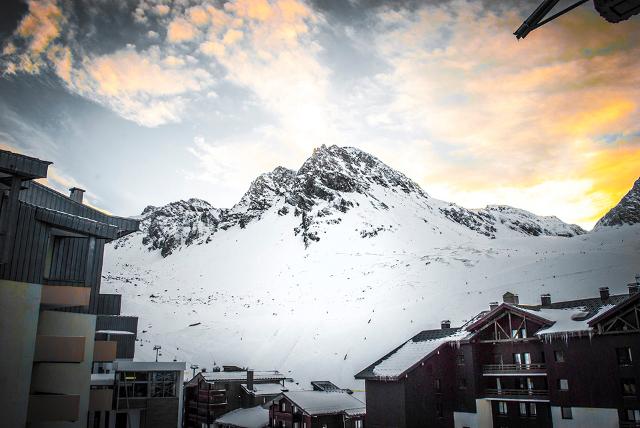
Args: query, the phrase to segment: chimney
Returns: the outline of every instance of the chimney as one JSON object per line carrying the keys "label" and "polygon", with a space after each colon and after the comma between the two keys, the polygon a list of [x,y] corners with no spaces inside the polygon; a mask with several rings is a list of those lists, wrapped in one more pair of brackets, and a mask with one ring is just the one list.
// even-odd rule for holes
{"label": "chimney", "polygon": [[547,293],[548,294],[542,294],[541,297],[541,304],[543,307],[547,307],[551,305],[551,295]]}
{"label": "chimney", "polygon": [[640,286],[640,275],[638,272],[635,276],[635,280],[637,285]]}
{"label": "chimney", "polygon": [[442,321],[441,322],[441,329],[447,329],[451,327],[451,323],[450,320],[444,320]]}
{"label": "chimney", "polygon": [[637,283],[629,283],[628,286],[629,295],[633,295],[638,293],[639,291],[640,293],[640,285]]}
{"label": "chimney", "polygon": [[70,198],[76,202],[80,203],[81,205],[83,202],[83,195],[85,191],[86,190],[76,187],[74,187],[68,190],[70,190]]}
{"label": "chimney", "polygon": [[599,290],[601,300],[607,300],[609,297],[609,288],[607,287],[600,287]]}
{"label": "chimney", "polygon": [[247,389],[250,391],[252,391],[254,387],[254,371],[252,370],[247,370]]}
{"label": "chimney", "polygon": [[201,371],[202,373],[206,373],[207,369],[206,368],[202,368]]}
{"label": "chimney", "polygon": [[490,302],[489,305],[490,310],[493,310],[499,306],[499,303],[494,301],[495,302]]}
{"label": "chimney", "polygon": [[519,302],[519,298],[517,294],[514,294],[510,292],[507,292],[503,294],[503,302],[505,303],[514,304],[518,304]]}

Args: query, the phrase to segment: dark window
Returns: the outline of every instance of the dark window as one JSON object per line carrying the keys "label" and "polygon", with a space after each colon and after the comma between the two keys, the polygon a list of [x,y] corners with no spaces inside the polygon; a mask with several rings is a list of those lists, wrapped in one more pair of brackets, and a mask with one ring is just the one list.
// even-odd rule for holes
{"label": "dark window", "polygon": [[436,392],[440,392],[441,390],[441,383],[439,378],[435,378],[434,381],[433,385],[434,389]]}
{"label": "dark window", "polygon": [[436,402],[436,416],[440,418],[444,417],[443,416],[443,404],[440,402]]}
{"label": "dark window", "polygon": [[529,408],[529,414],[531,417],[535,417],[537,414],[537,410],[536,403],[529,403],[530,410]]}
{"label": "dark window", "polygon": [[561,407],[561,411],[562,419],[573,419],[572,414],[572,408],[570,407]]}
{"label": "dark window", "polygon": [[631,348],[629,347],[624,347],[620,348],[616,348],[617,357],[618,361],[618,364],[623,366],[630,365],[631,365],[632,361],[632,357]]}
{"label": "dark window", "polygon": [[564,353],[564,352],[560,350],[556,350],[555,352],[554,350],[554,357],[556,362],[565,362]]}
{"label": "dark window", "polygon": [[636,386],[635,379],[625,378],[626,379],[621,379],[622,391],[623,395],[626,396],[636,396],[637,392],[636,391]]}
{"label": "dark window", "polygon": [[498,404],[498,413],[501,415],[507,415],[507,402],[499,401]]}
{"label": "dark window", "polygon": [[459,378],[458,381],[458,388],[462,390],[467,388],[467,385],[466,378]]}
{"label": "dark window", "polygon": [[635,422],[640,421],[640,410],[638,410],[628,409],[626,415],[627,419],[626,420],[631,422]]}
{"label": "dark window", "polygon": [[464,365],[465,363],[465,361],[464,354],[458,354],[457,357],[457,364],[460,365]]}

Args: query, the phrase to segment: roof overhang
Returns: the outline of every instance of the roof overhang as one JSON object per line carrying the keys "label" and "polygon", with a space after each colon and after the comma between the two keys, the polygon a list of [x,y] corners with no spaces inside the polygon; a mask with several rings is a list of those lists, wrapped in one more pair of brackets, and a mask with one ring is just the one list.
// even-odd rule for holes
{"label": "roof overhang", "polygon": [[635,293],[637,294],[632,295],[627,299],[623,301],[606,311],[602,313],[591,319],[588,323],[589,327],[593,327],[602,322],[607,320],[613,316],[620,311],[625,309],[631,306],[640,301],[640,293]]}
{"label": "roof overhang", "polygon": [[94,220],[42,207],[36,207],[36,219],[43,222],[57,227],[61,229],[89,236],[111,240],[118,238],[119,234],[118,228],[114,226]]}
{"label": "roof overhang", "polygon": [[474,332],[478,330],[488,322],[492,320],[503,312],[507,310],[527,318],[545,325],[552,325],[554,322],[537,315],[531,313],[531,311],[526,311],[521,309],[516,306],[506,303],[502,303],[482,317],[467,327],[467,331]]}
{"label": "roof overhang", "polygon": [[30,180],[38,178],[46,178],[48,167],[52,162],[45,161],[35,158],[19,154],[4,150],[0,150],[0,172],[6,173],[11,175],[20,177],[24,180]]}

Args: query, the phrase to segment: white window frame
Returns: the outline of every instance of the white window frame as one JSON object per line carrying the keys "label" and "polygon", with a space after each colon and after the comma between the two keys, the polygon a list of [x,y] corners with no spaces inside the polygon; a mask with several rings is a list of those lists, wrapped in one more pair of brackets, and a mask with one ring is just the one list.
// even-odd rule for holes
{"label": "white window frame", "polygon": [[561,378],[563,379],[559,379],[558,386],[560,391],[568,391],[569,389],[569,383],[568,379]]}

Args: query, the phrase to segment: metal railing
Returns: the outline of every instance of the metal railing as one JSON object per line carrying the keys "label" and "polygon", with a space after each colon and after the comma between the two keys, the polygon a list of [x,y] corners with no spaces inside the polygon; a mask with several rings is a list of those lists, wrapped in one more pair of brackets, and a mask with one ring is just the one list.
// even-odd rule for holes
{"label": "metal railing", "polygon": [[483,365],[483,374],[514,372],[538,371],[538,372],[546,370],[546,364],[538,363],[532,363],[528,364],[493,364]]}
{"label": "metal railing", "polygon": [[492,397],[496,397],[515,398],[519,397],[524,398],[548,398],[549,394],[549,390],[533,389],[491,389],[487,388],[489,389],[485,389],[485,395]]}

